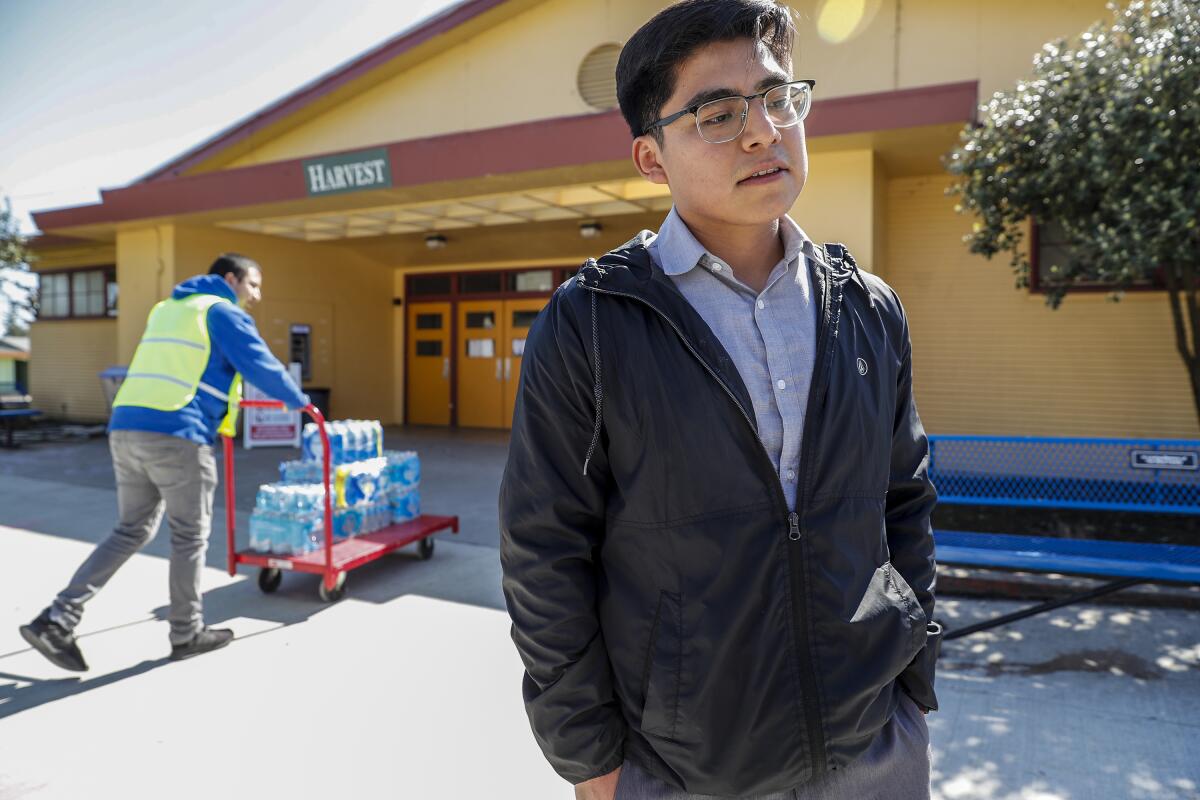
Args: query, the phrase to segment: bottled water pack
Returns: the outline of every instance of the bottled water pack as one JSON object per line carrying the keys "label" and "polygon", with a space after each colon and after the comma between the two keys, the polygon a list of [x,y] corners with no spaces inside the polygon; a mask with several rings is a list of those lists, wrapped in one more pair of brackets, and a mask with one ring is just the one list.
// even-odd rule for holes
{"label": "bottled water pack", "polygon": [[[376,531],[391,525],[409,521],[420,515],[420,462],[418,454],[412,451],[383,451],[382,446],[382,427],[378,421],[345,420],[327,423],[331,460],[331,492],[334,508],[331,534],[335,541]],[[321,442],[317,426],[311,422],[305,428],[302,440],[304,459],[280,463],[280,483],[261,485],[250,522],[251,550],[291,556],[300,555],[325,547],[324,512],[325,490],[321,483],[323,470]]]}
{"label": "bottled water pack", "polygon": [[[326,430],[329,441],[331,464],[335,466],[379,457],[383,455],[383,430],[380,421],[354,420],[326,422]],[[302,452],[304,460],[321,463],[323,456],[323,445],[317,423],[306,423],[302,433]]]}

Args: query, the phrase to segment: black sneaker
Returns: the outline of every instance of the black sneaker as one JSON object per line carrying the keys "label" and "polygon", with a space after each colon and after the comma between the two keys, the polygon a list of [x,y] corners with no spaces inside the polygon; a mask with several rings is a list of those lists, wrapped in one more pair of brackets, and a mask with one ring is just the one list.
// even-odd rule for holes
{"label": "black sneaker", "polygon": [[217,629],[204,627],[191,639],[185,643],[173,645],[169,660],[178,661],[219,649],[229,644],[233,637],[233,632],[228,629]]}
{"label": "black sneaker", "polygon": [[29,624],[20,627],[21,636],[35,649],[55,665],[70,671],[83,672],[89,669],[76,642],[74,634],[43,616],[40,616]]}

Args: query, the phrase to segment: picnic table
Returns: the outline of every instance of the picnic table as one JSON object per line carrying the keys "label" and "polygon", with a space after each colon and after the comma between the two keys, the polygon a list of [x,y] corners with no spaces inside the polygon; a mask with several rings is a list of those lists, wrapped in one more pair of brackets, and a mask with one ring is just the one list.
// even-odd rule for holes
{"label": "picnic table", "polygon": [[10,449],[16,447],[13,436],[16,422],[21,419],[29,419],[42,415],[41,410],[30,408],[15,408],[13,409],[0,409],[0,418],[3,422],[6,432],[4,446]]}

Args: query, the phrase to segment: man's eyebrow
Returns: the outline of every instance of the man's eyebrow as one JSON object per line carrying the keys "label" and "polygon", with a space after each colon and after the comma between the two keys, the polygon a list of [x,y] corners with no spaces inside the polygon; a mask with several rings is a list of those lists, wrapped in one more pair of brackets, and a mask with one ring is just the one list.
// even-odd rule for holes
{"label": "man's eyebrow", "polygon": [[[728,87],[716,87],[700,91],[694,95],[685,103],[684,108],[690,108],[714,100],[734,96],[741,96],[741,91]],[[777,85],[789,82],[790,78],[780,74],[771,74],[759,81],[755,87],[757,91],[762,91]]]}

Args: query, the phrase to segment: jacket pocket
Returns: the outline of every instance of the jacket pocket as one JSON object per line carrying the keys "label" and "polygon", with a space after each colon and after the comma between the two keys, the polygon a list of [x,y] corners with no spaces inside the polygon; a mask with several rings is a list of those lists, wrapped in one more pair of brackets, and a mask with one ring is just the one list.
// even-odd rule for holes
{"label": "jacket pocket", "polygon": [[643,693],[644,701],[640,729],[645,733],[669,739],[674,738],[678,719],[680,676],[682,669],[682,626],[680,597],[678,593],[661,591],[659,597],[645,657],[643,673]]}
{"label": "jacket pocket", "polygon": [[887,561],[880,569],[885,572],[888,589],[899,602],[904,611],[905,617],[909,624],[911,639],[912,652],[915,653],[923,647],[928,636],[927,629],[928,620],[913,590],[904,578],[891,562]]}

